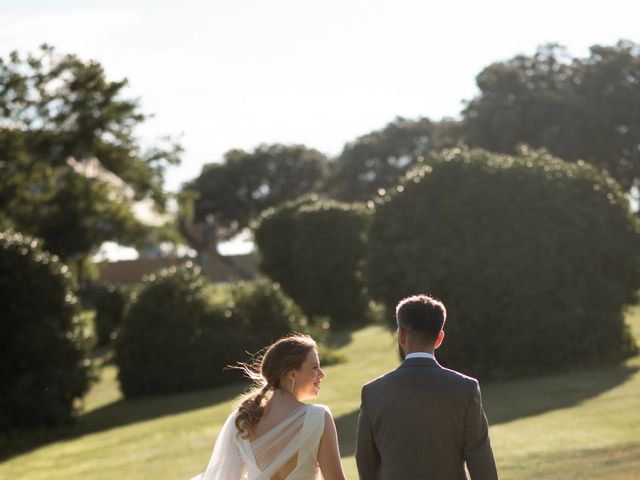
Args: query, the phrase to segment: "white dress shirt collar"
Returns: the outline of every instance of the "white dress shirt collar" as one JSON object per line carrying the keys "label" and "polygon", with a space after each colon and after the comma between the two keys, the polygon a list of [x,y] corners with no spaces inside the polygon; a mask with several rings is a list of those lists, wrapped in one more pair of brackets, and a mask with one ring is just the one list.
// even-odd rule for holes
{"label": "white dress shirt collar", "polygon": [[433,354],[425,352],[414,352],[407,355],[406,354],[405,360],[411,359],[414,358],[426,358],[435,360],[435,358]]}

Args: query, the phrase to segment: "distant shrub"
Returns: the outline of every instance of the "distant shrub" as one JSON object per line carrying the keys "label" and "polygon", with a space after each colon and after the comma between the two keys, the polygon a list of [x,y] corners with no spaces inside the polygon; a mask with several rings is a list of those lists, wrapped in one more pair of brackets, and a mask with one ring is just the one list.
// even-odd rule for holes
{"label": "distant shrub", "polygon": [[222,288],[227,291],[213,295],[206,279],[193,265],[160,272],[142,290],[126,316],[116,343],[116,362],[119,368],[119,379],[124,395],[129,398],[144,395],[184,391],[215,386],[239,379],[238,375],[223,370],[226,365],[247,360],[247,352],[255,352],[280,336],[303,327],[305,320],[300,311],[281,291],[277,286],[265,281],[242,283]]}
{"label": "distant shrub", "polygon": [[127,398],[148,394],[181,391],[207,386],[207,373],[213,373],[213,366],[202,363],[199,340],[209,323],[215,322],[216,318],[207,301],[206,280],[195,267],[168,269],[150,277],[149,282],[140,293],[137,300],[131,307],[122,325],[116,345],[116,360],[119,370],[118,377],[123,393]]}
{"label": "distant shrub", "polygon": [[369,265],[371,290],[386,306],[390,316],[397,301],[408,294],[430,293],[442,299],[448,308],[447,337],[437,356],[447,365],[483,377],[507,376],[617,361],[636,349],[623,321],[623,306],[635,303],[640,281],[640,229],[618,184],[586,164],[568,164],[547,154],[525,150],[517,157],[498,155],[480,150],[452,150],[429,160],[427,166],[411,173],[395,191],[380,200],[372,223]]}
{"label": "distant shrub", "polygon": [[90,342],[81,319],[75,297],[72,293],[72,282],[68,267],[59,261],[58,257],[42,250],[39,241],[15,232],[0,232],[0,340],[0,430],[59,425],[70,421],[74,414],[74,402],[85,394],[92,378],[91,365],[87,357]]}
{"label": "distant shrub", "polygon": [[279,285],[265,279],[248,282],[242,282],[231,284],[228,288],[227,301],[220,305],[224,308],[225,322],[231,325],[232,329],[241,331],[242,341],[242,347],[246,350],[253,352],[269,344],[292,331],[302,331],[307,329],[308,323],[306,318],[300,309],[282,290]]}
{"label": "distant shrub", "polygon": [[347,361],[347,355],[343,352],[337,349],[327,347],[321,345],[318,349],[318,354],[322,367],[324,367],[338,364],[343,363]]}
{"label": "distant shrub", "polygon": [[130,295],[128,291],[125,287],[113,285],[97,286],[94,293],[93,302],[95,309],[95,315],[94,322],[98,345],[103,346],[108,345],[113,339],[116,333],[116,330],[122,323],[126,308],[130,300]]}
{"label": "distant shrub", "polygon": [[260,255],[260,267],[263,272],[282,285],[283,289],[290,295],[309,317],[329,317],[335,326],[362,324],[367,320],[368,298],[363,277],[363,272],[366,249],[366,232],[370,213],[364,206],[357,204],[347,204],[307,197],[263,213],[255,231],[256,242]]}

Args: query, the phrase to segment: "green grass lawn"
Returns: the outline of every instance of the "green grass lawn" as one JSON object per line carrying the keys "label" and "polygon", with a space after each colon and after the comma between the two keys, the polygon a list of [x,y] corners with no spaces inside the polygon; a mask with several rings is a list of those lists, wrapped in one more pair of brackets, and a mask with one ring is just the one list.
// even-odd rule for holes
{"label": "green grass lawn", "polygon": [[[640,355],[619,366],[482,386],[484,401],[491,428],[491,435],[501,479],[574,479],[590,478],[623,479],[640,478]],[[238,387],[234,386],[194,393],[128,401],[121,400],[113,366],[102,369],[101,381],[95,385],[86,399],[85,412],[78,425],[64,438],[18,454],[0,464],[0,479],[59,480],[102,479],[137,480],[189,479],[205,467],[218,430],[232,407]],[[345,470],[349,479],[357,479],[353,454],[360,385],[397,365],[395,341],[392,335],[378,327],[368,327],[355,333],[342,349],[348,357],[348,362],[327,368],[319,401],[331,407],[338,426]],[[629,312],[628,319],[636,336],[640,341],[640,307]]]}

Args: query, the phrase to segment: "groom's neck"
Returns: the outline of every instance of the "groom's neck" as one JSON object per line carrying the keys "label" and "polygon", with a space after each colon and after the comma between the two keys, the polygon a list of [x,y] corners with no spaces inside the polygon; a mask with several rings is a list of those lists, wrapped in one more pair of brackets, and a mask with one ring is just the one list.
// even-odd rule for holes
{"label": "groom's neck", "polygon": [[434,354],[434,344],[427,345],[423,344],[417,344],[413,345],[411,344],[407,344],[404,350],[405,355],[412,353],[420,353],[418,352]]}

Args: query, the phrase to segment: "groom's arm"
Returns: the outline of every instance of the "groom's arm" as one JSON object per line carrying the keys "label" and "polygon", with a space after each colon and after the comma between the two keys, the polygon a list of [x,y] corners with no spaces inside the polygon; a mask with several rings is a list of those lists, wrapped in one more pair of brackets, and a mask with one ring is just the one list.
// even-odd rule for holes
{"label": "groom's arm", "polygon": [[464,423],[464,455],[468,470],[472,480],[497,480],[498,477],[488,432],[488,424],[482,403],[479,384],[474,380]]}
{"label": "groom's arm", "polygon": [[374,480],[379,479],[381,463],[380,455],[377,448],[370,419],[366,409],[365,394],[365,387],[363,387],[361,394],[361,404],[357,427],[357,436],[355,456],[360,480]]}

